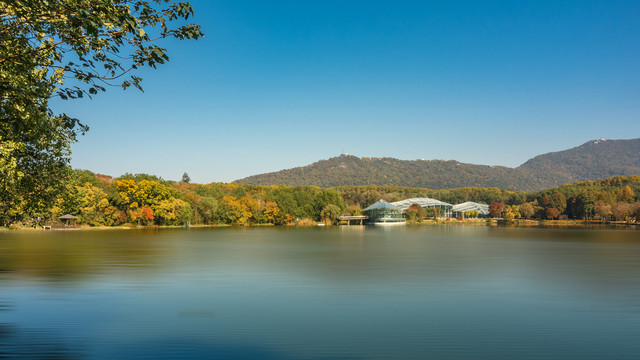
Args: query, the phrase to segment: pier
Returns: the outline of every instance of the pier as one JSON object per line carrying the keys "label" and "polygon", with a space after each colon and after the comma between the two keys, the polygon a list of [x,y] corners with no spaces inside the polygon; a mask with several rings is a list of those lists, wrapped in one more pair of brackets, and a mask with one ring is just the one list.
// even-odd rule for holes
{"label": "pier", "polygon": [[[368,217],[369,216],[360,215],[362,216],[340,216],[339,219],[341,225],[364,225],[366,219],[367,221]],[[346,221],[346,224],[341,223]]]}

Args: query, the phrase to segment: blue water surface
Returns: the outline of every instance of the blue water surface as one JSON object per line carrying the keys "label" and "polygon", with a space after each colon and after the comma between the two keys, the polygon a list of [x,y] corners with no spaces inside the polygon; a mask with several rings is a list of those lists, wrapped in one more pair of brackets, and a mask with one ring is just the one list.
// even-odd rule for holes
{"label": "blue water surface", "polygon": [[640,232],[633,230],[580,229],[534,229],[444,225],[440,226],[289,228],[222,228],[179,230],[145,230],[18,232],[0,232],[0,358],[40,359],[504,359],[640,359]]}

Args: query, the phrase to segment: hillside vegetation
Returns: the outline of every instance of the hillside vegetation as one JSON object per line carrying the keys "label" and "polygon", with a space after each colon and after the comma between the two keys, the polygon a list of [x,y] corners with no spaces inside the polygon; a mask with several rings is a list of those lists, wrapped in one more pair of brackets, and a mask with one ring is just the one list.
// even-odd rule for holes
{"label": "hillside vegetation", "polygon": [[596,140],[568,150],[540,155],[533,158],[516,168],[468,164],[455,161],[429,160],[400,160],[392,158],[372,158],[343,155],[326,160],[319,161],[307,166],[252,176],[236,181],[240,183],[259,185],[312,185],[322,187],[329,187],[363,185],[396,186],[438,189],[448,189],[464,187],[493,187],[521,191],[537,191],[577,181],[594,180],[615,176],[640,175],[640,138],[632,140]]}

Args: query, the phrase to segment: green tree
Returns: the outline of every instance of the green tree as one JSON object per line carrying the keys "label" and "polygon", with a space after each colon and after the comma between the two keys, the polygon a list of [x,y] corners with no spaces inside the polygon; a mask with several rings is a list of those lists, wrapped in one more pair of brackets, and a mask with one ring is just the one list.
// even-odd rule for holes
{"label": "green tree", "polygon": [[573,218],[578,219],[590,219],[593,217],[595,209],[595,190],[591,189],[586,189],[575,195],[571,198],[571,205],[569,208],[570,214]]}
{"label": "green tree", "polygon": [[202,200],[199,205],[198,210],[200,212],[200,216],[204,224],[213,224],[218,218],[218,203],[214,197],[206,196],[202,198]]}
{"label": "green tree", "polygon": [[567,206],[566,196],[560,192],[557,191],[553,193],[551,197],[549,206],[553,208],[556,208],[560,213],[564,213],[565,210]]}
{"label": "green tree", "polygon": [[340,215],[342,210],[338,206],[331,204],[329,204],[321,211],[320,216],[323,220],[324,218],[325,223],[332,224],[337,220]]}
{"label": "green tree", "polygon": [[64,0],[51,1],[32,0],[6,0],[0,2],[0,104],[0,221],[6,222],[24,213],[42,212],[51,205],[63,187],[62,183],[69,175],[70,144],[77,140],[77,136],[89,129],[78,121],[64,114],[55,114],[49,105],[49,100],[54,94],[65,100],[95,95],[111,85],[127,88],[133,85],[141,90],[141,78],[135,75],[135,69],[147,66],[154,67],[167,61],[166,49],[159,47],[156,40],[168,37],[180,39],[196,39],[202,35],[199,25],[190,24],[172,28],[171,21],[187,19],[194,13],[190,3],[167,0]]}

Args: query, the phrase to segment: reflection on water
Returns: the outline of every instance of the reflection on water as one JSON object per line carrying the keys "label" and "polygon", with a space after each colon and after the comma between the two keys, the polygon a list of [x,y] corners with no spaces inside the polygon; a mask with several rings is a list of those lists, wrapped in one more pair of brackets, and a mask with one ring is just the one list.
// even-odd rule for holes
{"label": "reflection on water", "polygon": [[17,328],[0,324],[0,359],[24,359],[57,360],[64,360],[83,359],[82,355],[70,348],[53,334],[34,331],[23,331]]}
{"label": "reflection on water", "polygon": [[142,231],[9,232],[0,234],[0,358],[44,358],[135,359],[182,358],[263,359],[476,358],[501,359],[525,358],[636,359],[640,351],[640,236],[637,231],[590,229],[532,229],[473,226],[413,226],[385,228],[355,226],[317,229],[273,228],[242,228]]}

